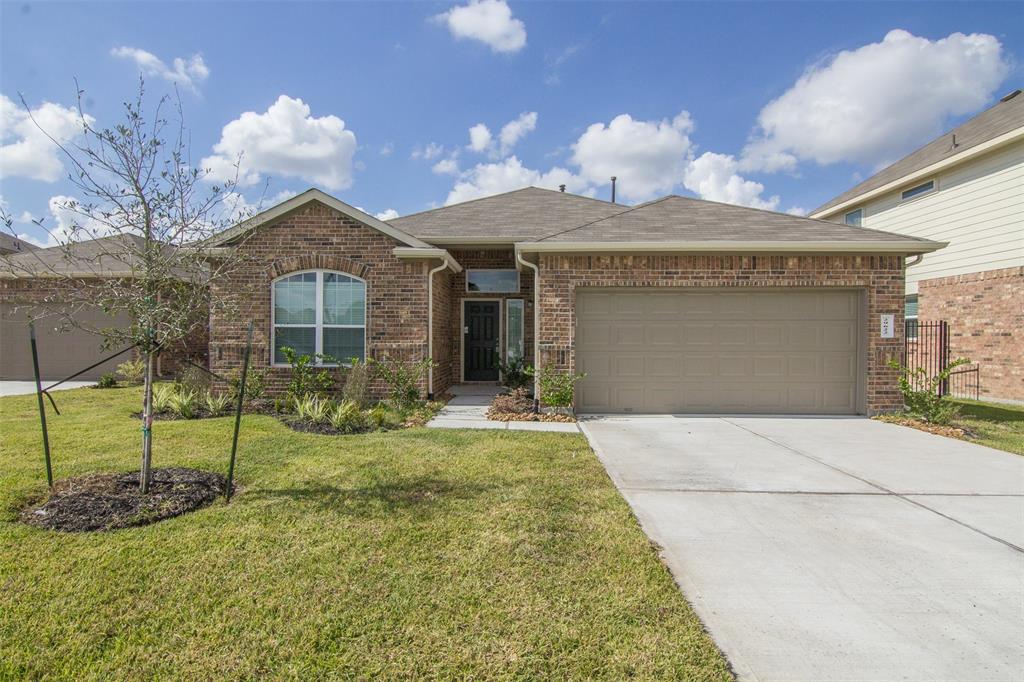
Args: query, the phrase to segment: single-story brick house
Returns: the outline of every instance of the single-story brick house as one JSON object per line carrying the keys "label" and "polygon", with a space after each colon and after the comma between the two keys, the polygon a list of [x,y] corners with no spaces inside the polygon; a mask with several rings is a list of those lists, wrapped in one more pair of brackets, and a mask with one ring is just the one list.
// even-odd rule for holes
{"label": "single-story brick house", "polygon": [[943,248],[941,242],[674,195],[633,206],[531,187],[383,222],[316,189],[306,191],[217,236],[207,244],[213,257],[222,249],[237,249],[247,255],[247,266],[222,287],[246,288],[245,320],[210,319],[210,363],[215,372],[239,365],[247,320],[255,321],[254,365],[268,367],[268,386],[280,391],[288,377],[281,346],[340,358],[393,356],[411,360],[432,357],[437,365],[422,389],[438,396],[454,384],[498,381],[497,357],[521,357],[527,362],[588,374],[578,386],[577,409],[584,412],[661,413],[784,413],[869,414],[901,407],[895,373],[885,363],[901,355],[905,258]]}

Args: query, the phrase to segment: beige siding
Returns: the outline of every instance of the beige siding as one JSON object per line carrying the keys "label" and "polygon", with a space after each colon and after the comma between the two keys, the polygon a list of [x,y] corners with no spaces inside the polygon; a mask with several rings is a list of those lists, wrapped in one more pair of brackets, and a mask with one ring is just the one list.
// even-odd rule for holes
{"label": "beige siding", "polygon": [[[906,201],[900,201],[900,190],[866,204],[863,225],[869,228],[949,242],[948,248],[924,256],[923,262],[907,270],[907,292],[916,294],[918,281],[923,280],[1024,265],[1024,143],[1019,143],[953,168],[936,177],[937,191]],[[841,214],[832,219],[843,220]]]}

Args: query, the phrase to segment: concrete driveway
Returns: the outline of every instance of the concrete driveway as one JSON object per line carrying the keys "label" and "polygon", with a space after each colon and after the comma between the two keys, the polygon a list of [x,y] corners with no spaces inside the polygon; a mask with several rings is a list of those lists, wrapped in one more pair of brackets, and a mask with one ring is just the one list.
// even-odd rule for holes
{"label": "concrete driveway", "polygon": [[582,429],[649,536],[658,543],[675,578],[742,680],[1022,680],[1024,669],[1024,457],[863,418],[673,417],[604,417],[584,420]]}
{"label": "concrete driveway", "polygon": [[[34,394],[36,391],[35,381],[23,381],[5,380],[0,382],[0,397],[18,395]],[[96,381],[69,381],[52,390],[58,391],[65,390],[95,385]],[[42,380],[43,389],[61,379]]]}

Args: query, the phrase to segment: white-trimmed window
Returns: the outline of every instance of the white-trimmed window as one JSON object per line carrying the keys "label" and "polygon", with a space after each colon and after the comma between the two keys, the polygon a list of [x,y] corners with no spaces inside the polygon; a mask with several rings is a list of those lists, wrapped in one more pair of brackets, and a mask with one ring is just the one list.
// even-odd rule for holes
{"label": "white-trimmed window", "polygon": [[273,360],[274,365],[287,364],[287,360],[281,351],[282,347],[291,347],[299,356],[308,355],[318,361],[321,354],[346,365],[352,357],[365,360],[366,285],[364,281],[354,276],[338,272],[318,270],[288,274],[272,282],[272,338]]}
{"label": "white-trimmed window", "polygon": [[525,326],[524,299],[506,299],[506,360],[510,362],[524,359],[524,330]]}
{"label": "white-trimmed window", "polygon": [[934,191],[935,187],[935,183],[934,179],[903,191],[901,194],[901,200],[906,200]]}
{"label": "white-trimmed window", "polygon": [[514,269],[474,269],[466,271],[466,292],[487,293],[518,293],[520,289],[519,272]]}
{"label": "white-trimmed window", "polygon": [[918,295],[914,294],[905,296],[905,319],[906,335],[907,339],[913,340],[917,338],[918,334]]}
{"label": "white-trimmed window", "polygon": [[850,226],[861,227],[863,220],[863,211],[862,207],[844,214],[844,223]]}

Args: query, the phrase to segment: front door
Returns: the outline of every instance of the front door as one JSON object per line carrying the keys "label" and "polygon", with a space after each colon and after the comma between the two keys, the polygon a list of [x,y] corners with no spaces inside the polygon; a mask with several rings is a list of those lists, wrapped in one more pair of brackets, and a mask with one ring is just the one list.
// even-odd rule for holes
{"label": "front door", "polygon": [[498,301],[480,301],[466,300],[464,304],[464,381],[498,381],[499,373],[497,365],[500,335],[499,331],[500,305]]}

